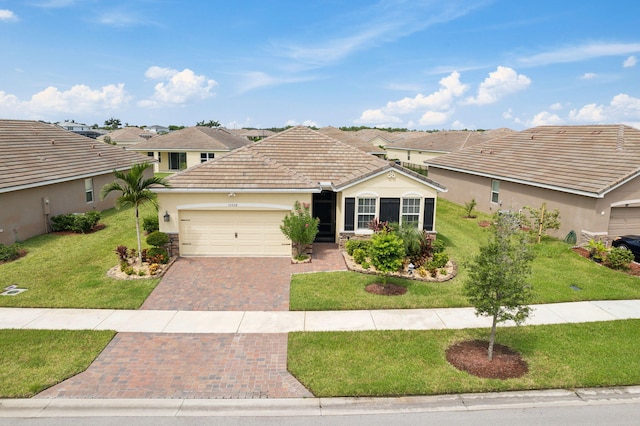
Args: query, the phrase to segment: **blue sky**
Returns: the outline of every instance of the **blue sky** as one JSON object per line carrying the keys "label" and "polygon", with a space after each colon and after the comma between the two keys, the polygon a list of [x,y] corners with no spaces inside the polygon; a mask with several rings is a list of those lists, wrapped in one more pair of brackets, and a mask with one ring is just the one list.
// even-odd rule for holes
{"label": "blue sky", "polygon": [[0,0],[0,118],[37,119],[56,122],[67,120],[101,125],[112,116],[132,125],[193,125],[198,121],[216,120],[228,127],[280,127],[285,125],[406,127],[412,129],[485,129],[507,127],[518,130],[545,124],[627,124],[640,127],[640,3],[636,0],[599,1],[579,0],[382,0],[270,1],[108,0]]}

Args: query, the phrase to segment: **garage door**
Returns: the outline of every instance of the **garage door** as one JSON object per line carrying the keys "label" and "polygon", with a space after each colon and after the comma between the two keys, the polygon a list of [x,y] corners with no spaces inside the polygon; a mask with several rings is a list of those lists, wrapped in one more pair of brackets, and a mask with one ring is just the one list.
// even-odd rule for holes
{"label": "garage door", "polygon": [[614,237],[624,235],[640,235],[640,207],[615,207],[611,209],[611,213],[608,234],[610,237]]}
{"label": "garage door", "polygon": [[287,212],[281,211],[180,211],[180,250],[182,256],[291,256],[291,243],[284,236],[279,228]]}

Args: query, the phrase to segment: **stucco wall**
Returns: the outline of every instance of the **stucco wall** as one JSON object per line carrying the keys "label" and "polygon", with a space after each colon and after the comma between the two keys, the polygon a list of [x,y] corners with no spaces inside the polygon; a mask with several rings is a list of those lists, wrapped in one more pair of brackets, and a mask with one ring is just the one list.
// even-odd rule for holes
{"label": "stucco wall", "polygon": [[[30,238],[50,231],[49,220],[52,216],[71,213],[82,213],[92,210],[103,210],[114,207],[116,195],[112,194],[104,200],[100,200],[100,190],[106,184],[114,180],[113,174],[100,175],[93,178],[94,194],[94,202],[86,203],[85,192],[85,180],[81,179],[68,182],[0,194],[0,244],[10,244],[23,241]],[[43,198],[48,198],[50,214],[45,215]]]}
{"label": "stucco wall", "polygon": [[425,167],[425,161],[439,156],[445,153],[437,153],[428,151],[412,150],[403,150],[386,147],[387,154],[387,158],[391,160],[397,159],[405,163],[415,164],[416,166]]}

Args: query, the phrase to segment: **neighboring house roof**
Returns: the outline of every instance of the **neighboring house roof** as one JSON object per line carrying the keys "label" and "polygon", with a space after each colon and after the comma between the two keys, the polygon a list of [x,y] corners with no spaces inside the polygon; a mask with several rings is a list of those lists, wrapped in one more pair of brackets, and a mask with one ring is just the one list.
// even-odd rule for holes
{"label": "neighboring house roof", "polygon": [[594,125],[592,126],[541,126],[514,133],[509,133],[490,141],[432,159],[426,162],[431,167],[461,172],[593,197],[602,198],[607,193],[640,174],[640,130],[624,125]]}
{"label": "neighboring house roof", "polygon": [[508,129],[498,131],[441,131],[428,133],[424,131],[417,135],[391,142],[384,147],[387,149],[394,149],[403,150],[440,152],[445,153],[452,152],[490,140],[498,136],[506,134]]}
{"label": "neighboring house roof", "polygon": [[58,126],[35,121],[17,120],[0,120],[0,193],[53,184],[112,172],[116,170],[125,170],[137,163],[148,161],[148,157],[111,145],[91,139],[63,129]]}
{"label": "neighboring house roof", "polygon": [[364,141],[356,136],[353,132],[346,131],[330,126],[324,127],[318,130],[320,133],[350,145],[367,153],[377,155],[384,155],[385,151],[376,147],[369,143]]}
{"label": "neighboring house roof", "polygon": [[146,141],[155,135],[155,133],[136,127],[127,127],[115,130],[111,132],[106,135],[101,136],[96,139],[104,141],[105,137],[109,137],[111,142],[118,144],[132,144]]}
{"label": "neighboring house roof", "polygon": [[337,190],[344,188],[377,174],[388,172],[392,169],[418,180],[440,191],[447,191],[444,187],[421,175],[361,151],[349,145],[305,127],[297,126],[232,152],[225,156],[214,159],[173,175],[167,179],[173,188],[157,188],[158,193],[182,189],[199,190],[209,190],[294,191],[315,192],[328,185]]}
{"label": "neighboring house roof", "polygon": [[141,151],[147,150],[152,151],[166,151],[170,150],[193,151],[231,151],[252,143],[252,142],[245,138],[234,134],[223,128],[213,128],[202,126],[195,126],[174,131],[170,133],[155,136],[147,141],[138,143],[129,148],[134,150]]}

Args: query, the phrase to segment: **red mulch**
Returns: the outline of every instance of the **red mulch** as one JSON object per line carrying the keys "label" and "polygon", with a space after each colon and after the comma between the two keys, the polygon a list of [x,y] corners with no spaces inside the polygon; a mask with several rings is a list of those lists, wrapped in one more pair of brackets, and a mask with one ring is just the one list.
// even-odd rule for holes
{"label": "red mulch", "polygon": [[392,284],[387,284],[386,287],[379,283],[373,283],[365,287],[365,290],[370,293],[380,295],[389,295],[387,296],[402,295],[407,292],[407,288],[398,285]]}
{"label": "red mulch", "polygon": [[498,344],[494,344],[493,358],[490,362],[487,357],[489,343],[485,341],[477,340],[471,341],[463,341],[452,346],[446,351],[446,355],[448,362],[458,369],[478,377],[504,380],[505,379],[521,377],[528,372],[528,364],[521,358],[520,354],[505,346]]}
{"label": "red mulch", "polygon": [[486,221],[486,220],[484,221],[479,221],[478,224],[481,227],[486,228],[490,226],[491,226],[491,221]]}
{"label": "red mulch", "polygon": [[[625,272],[630,275],[635,276],[640,276],[640,264],[636,262],[632,262],[629,266],[629,270],[621,272]],[[589,252],[586,248],[582,247],[573,247],[572,250],[576,253],[583,257],[587,258],[591,258]]]}

